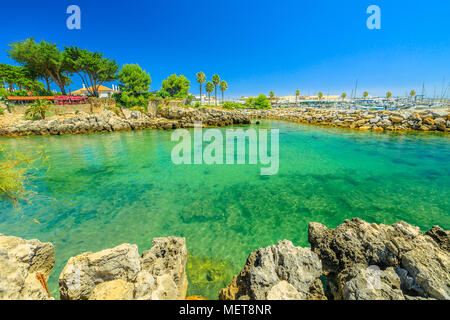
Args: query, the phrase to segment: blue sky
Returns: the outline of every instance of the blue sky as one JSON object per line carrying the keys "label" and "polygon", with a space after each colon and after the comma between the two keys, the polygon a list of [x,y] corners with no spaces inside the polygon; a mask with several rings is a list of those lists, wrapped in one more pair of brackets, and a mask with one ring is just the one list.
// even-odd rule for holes
{"label": "blue sky", "polygon": [[[384,95],[388,89],[398,96],[414,88],[420,94],[424,81],[427,94],[441,93],[444,79],[448,84],[450,79],[450,1],[384,0],[331,0],[327,1],[313,0],[221,0],[158,0],[127,1],[39,0],[2,1],[0,44],[0,62],[12,63],[4,50],[10,42],[33,37],[37,40],[45,39],[61,45],[72,45],[100,51],[120,64],[137,63],[152,75],[152,90],[160,89],[162,79],[173,73],[183,74],[191,80],[191,93],[198,93],[198,85],[195,81],[195,72],[204,71],[209,79],[216,72],[229,83],[228,97],[255,95],[273,90],[278,96],[292,94],[297,88],[304,94],[316,94],[319,90],[327,94],[351,93],[357,79],[359,95],[365,90],[374,95]],[[66,8],[74,3],[81,8],[81,30],[67,30],[66,25]],[[367,7],[374,4],[381,8],[381,30],[370,30],[366,27]],[[75,77],[72,89],[80,88],[81,82]]]}

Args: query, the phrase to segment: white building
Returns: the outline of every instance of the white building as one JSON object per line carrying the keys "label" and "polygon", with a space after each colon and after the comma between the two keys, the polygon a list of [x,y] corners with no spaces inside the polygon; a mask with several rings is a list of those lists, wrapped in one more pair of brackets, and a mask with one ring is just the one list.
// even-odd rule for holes
{"label": "white building", "polygon": [[[214,104],[215,104],[215,98],[214,93],[212,93],[209,100],[208,95],[204,94],[201,95],[203,96],[197,95],[193,95],[193,98],[192,103],[195,104],[195,102],[200,102],[201,105]],[[219,96],[218,98],[219,102],[220,102]]]}
{"label": "white building", "polygon": [[[112,95],[119,92],[118,87],[114,85],[112,85],[113,88],[111,89],[105,86],[99,84],[98,88],[99,98],[111,98]],[[92,91],[92,87],[86,88],[86,87],[83,83],[83,88],[77,90],[71,93],[72,95],[85,96],[91,96],[90,91]]]}

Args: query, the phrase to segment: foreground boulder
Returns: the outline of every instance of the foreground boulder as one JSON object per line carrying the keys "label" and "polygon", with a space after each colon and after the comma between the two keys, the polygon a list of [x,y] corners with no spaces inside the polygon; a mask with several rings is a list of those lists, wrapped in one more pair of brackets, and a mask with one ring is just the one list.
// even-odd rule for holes
{"label": "foreground boulder", "polygon": [[275,245],[265,248],[261,248],[255,251],[250,254],[244,267],[239,275],[235,276],[230,284],[220,292],[219,298],[223,300],[263,300],[267,299],[274,300],[299,300],[308,299],[312,300],[325,299],[320,278],[322,271],[321,263],[317,255],[308,248],[295,247],[290,241],[284,240]]}
{"label": "foreground boulder", "polygon": [[126,244],[94,253],[86,253],[70,258],[59,277],[61,299],[70,300],[130,300],[134,299],[163,300],[171,300],[186,299],[187,279],[185,270],[187,255],[186,243],[184,238],[168,237],[153,239],[152,248],[140,256],[136,245]]}
{"label": "foreground boulder", "polygon": [[343,287],[343,300],[406,300],[401,289],[401,281],[395,270],[391,267],[381,271],[379,268],[361,266],[350,269],[354,272],[353,273]]}
{"label": "foreground boulder", "polygon": [[37,240],[25,240],[17,237],[7,236],[0,234],[0,299],[9,300],[42,300],[51,299],[46,288],[46,282],[54,265],[55,260],[54,249],[52,243],[44,243]]}
{"label": "foreground boulder", "polygon": [[[450,299],[450,254],[447,246],[449,233],[435,227],[424,236],[418,227],[414,227],[404,222],[395,223],[391,226],[380,224],[371,224],[357,218],[351,220],[347,220],[335,229],[330,229],[318,223],[309,223],[309,240],[312,250],[317,253],[322,261],[324,273],[328,275],[331,292],[336,299],[417,299],[421,298],[442,299]],[[377,283],[375,289],[366,278],[370,278]],[[379,268],[379,271],[370,276],[370,270]]]}

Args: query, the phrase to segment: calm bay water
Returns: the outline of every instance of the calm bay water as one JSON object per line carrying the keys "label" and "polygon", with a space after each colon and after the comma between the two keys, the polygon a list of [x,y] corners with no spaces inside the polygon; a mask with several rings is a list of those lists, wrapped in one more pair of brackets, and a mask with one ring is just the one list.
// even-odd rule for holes
{"label": "calm bay water", "polygon": [[[33,189],[39,193],[31,203],[14,210],[7,201],[0,201],[0,233],[53,242],[56,250],[56,264],[48,284],[52,293],[58,297],[57,278],[69,257],[88,251],[97,251],[124,243],[136,243],[141,251],[150,249],[152,238],[172,235],[186,237],[189,255],[188,267],[189,295],[201,294],[209,298],[217,298],[218,293],[242,267],[249,253],[257,248],[274,244],[279,240],[288,239],[301,246],[308,246],[307,235],[308,221],[318,221],[330,227],[338,226],[345,219],[360,217],[370,222],[391,224],[400,220],[419,226],[423,231],[436,224],[450,229],[450,140],[447,134],[401,134],[362,132],[310,126],[278,121],[262,121],[261,125],[247,127],[280,129],[280,172],[273,176],[260,176],[260,167],[253,165],[172,165],[170,154],[175,143],[170,141],[171,132],[154,130],[75,136],[30,137],[29,141],[46,147],[50,168],[40,170],[33,181]],[[19,149],[29,144],[26,139],[13,139],[1,138],[0,143]]]}

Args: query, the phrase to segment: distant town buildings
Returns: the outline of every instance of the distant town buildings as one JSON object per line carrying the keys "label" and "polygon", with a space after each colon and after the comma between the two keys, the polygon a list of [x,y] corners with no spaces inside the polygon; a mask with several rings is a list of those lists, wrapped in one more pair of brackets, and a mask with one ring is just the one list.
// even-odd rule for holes
{"label": "distant town buildings", "polygon": [[[319,96],[318,95],[312,96],[300,96],[296,97],[295,95],[290,95],[286,96],[276,97],[273,99],[279,103],[289,103],[304,102],[315,101],[319,101]],[[320,100],[323,101],[336,101],[340,99],[340,96],[336,95],[324,95]]]}
{"label": "distant town buildings", "polygon": [[[213,94],[209,99],[207,94],[202,94],[202,96],[198,95],[193,95],[193,98],[192,103],[195,104],[196,102],[200,102],[201,105],[215,104],[215,97]],[[222,102],[220,98],[218,96],[218,103],[220,104]]]}

